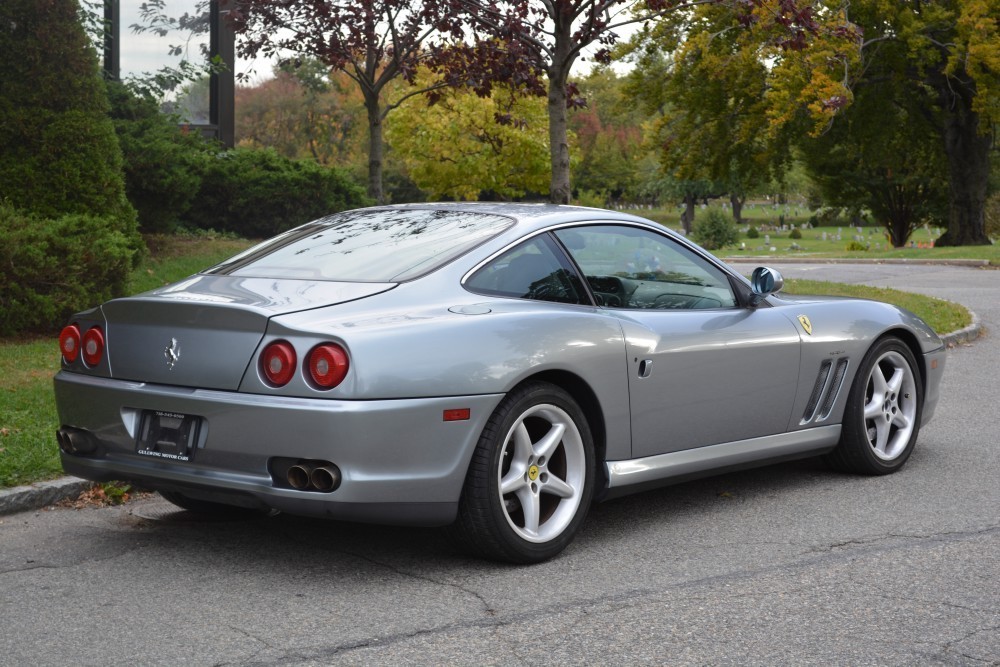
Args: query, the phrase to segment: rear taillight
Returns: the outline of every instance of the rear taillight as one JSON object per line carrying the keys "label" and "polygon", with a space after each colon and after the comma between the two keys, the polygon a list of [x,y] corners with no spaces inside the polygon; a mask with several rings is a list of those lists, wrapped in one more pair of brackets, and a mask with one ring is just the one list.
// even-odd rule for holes
{"label": "rear taillight", "polygon": [[81,336],[79,328],[74,324],[65,327],[60,334],[59,339],[59,345],[61,353],[66,363],[71,364],[77,360],[80,351],[81,343]]}
{"label": "rear taillight", "polygon": [[307,357],[306,364],[308,375],[316,386],[321,389],[332,389],[341,383],[347,374],[349,366],[347,354],[341,346],[329,343],[319,345],[312,350]]}
{"label": "rear taillight", "polygon": [[88,367],[94,367],[98,365],[102,358],[105,347],[105,341],[103,333],[100,327],[96,326],[89,329],[84,335],[82,341],[82,348],[83,360]]}
{"label": "rear taillight", "polygon": [[264,349],[260,359],[260,370],[268,382],[274,386],[280,387],[288,383],[294,375],[296,364],[296,354],[292,345],[284,341],[278,341],[270,344]]}

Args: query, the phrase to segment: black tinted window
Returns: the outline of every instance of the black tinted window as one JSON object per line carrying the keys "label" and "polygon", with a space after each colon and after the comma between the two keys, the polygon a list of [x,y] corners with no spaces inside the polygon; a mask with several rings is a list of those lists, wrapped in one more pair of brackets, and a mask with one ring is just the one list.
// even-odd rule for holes
{"label": "black tinted window", "polygon": [[465,286],[472,291],[485,294],[566,303],[581,303],[584,291],[575,272],[547,236],[539,236],[504,253],[479,270],[466,281]]}

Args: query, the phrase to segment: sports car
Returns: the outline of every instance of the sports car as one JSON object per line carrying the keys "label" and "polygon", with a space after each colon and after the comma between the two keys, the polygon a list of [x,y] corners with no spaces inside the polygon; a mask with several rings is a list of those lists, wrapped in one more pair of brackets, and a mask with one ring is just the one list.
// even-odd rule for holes
{"label": "sports car", "polygon": [[183,281],[77,313],[58,336],[63,365],[55,378],[62,466],[68,473],[94,481],[130,480],[193,512],[281,512],[346,520],[429,526],[446,526],[464,548],[488,558],[530,564],[555,556],[572,541],[592,503],[663,484],[796,458],[822,456],[838,469],[871,475],[892,473],[904,465],[938,401],[946,351],[936,333],[915,315],[889,304],[857,299],[781,296],[781,274],[761,266],[748,279],[679,234],[638,216],[590,208],[523,204],[452,203],[388,206],[342,212],[299,226]]}

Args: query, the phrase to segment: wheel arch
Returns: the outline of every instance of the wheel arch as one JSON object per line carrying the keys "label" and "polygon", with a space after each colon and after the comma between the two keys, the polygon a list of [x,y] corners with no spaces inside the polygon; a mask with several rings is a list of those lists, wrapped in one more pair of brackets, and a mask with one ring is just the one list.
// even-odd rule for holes
{"label": "wheel arch", "polygon": [[595,498],[607,485],[604,463],[606,459],[607,443],[607,430],[603,408],[596,394],[588,383],[581,377],[569,371],[550,369],[533,374],[523,379],[517,386],[534,381],[546,382],[559,387],[568,393],[581,408],[593,438],[595,451]]}
{"label": "wheel arch", "polygon": [[923,395],[926,396],[927,377],[927,370],[925,366],[924,354],[917,338],[912,332],[905,328],[901,327],[897,327],[886,331],[873,341],[869,349],[885,338],[892,337],[899,339],[905,344],[912,354],[915,360],[920,379],[920,385],[923,390]]}

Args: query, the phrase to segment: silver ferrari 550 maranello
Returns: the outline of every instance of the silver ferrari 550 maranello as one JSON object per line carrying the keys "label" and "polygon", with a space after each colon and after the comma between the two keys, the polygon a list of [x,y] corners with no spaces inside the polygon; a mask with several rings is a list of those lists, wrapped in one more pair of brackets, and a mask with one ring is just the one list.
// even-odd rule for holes
{"label": "silver ferrari 550 maranello", "polygon": [[781,276],[762,267],[748,280],[678,234],[640,217],[598,209],[524,204],[423,204],[371,208],[340,213],[295,228],[181,282],[78,313],[59,336],[63,365],[55,380],[62,462],[66,472],[95,481],[130,480],[194,511],[279,511],[336,519],[431,526],[447,525],[466,548],[485,557],[516,562],[538,562],[564,550],[578,531],[591,503],[657,485],[740,468],[821,454],[842,470],[871,475],[890,473],[903,466],[937,402],[946,353],[939,336],[915,315],[888,304],[856,299],[780,296]]}

